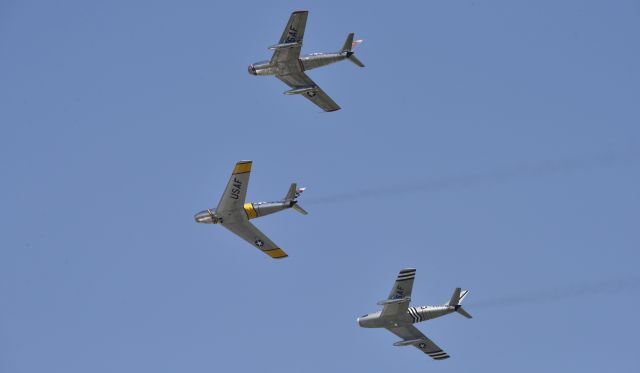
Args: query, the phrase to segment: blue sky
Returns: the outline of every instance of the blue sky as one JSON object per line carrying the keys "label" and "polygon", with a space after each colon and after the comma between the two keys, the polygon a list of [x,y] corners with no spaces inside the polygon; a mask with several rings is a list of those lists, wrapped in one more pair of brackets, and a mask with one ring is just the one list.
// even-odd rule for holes
{"label": "blue sky", "polygon": [[[0,225],[0,372],[69,372],[354,371],[384,372],[406,369],[507,372],[637,370],[638,299],[639,193],[640,4],[636,1],[531,1],[323,2],[13,1],[0,4]],[[288,88],[274,78],[249,76],[246,65],[269,57],[268,46],[276,43],[291,10],[310,10],[303,53],[338,50],[349,31],[366,40],[356,51],[366,69],[344,62],[308,73],[344,109],[325,114],[301,98],[281,95]],[[281,199],[292,180],[308,188],[300,203],[311,215],[286,212],[258,220],[255,224],[291,255],[285,260],[273,261],[220,227],[194,224],[193,214],[218,202],[235,161],[253,159],[249,201]],[[397,338],[383,330],[358,329],[355,317],[377,310],[375,303],[387,295],[400,268],[417,267],[413,304],[443,304],[457,285],[470,289],[466,309],[476,317],[470,321],[453,314],[418,326],[453,357],[435,363],[414,349],[392,347]]]}

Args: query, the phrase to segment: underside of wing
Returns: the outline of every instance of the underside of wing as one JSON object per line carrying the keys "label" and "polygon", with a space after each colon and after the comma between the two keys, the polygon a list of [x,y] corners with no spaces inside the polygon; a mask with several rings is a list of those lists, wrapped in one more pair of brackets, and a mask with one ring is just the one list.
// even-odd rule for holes
{"label": "underside of wing", "polygon": [[315,82],[302,72],[297,72],[285,75],[276,75],[276,77],[282,81],[298,93],[327,112],[335,111],[340,109],[340,106],[335,103]]}
{"label": "underside of wing", "polygon": [[244,209],[244,203],[246,196],[252,164],[252,161],[239,161],[236,164],[224,192],[216,209],[215,214],[222,219],[231,223],[240,219],[245,216]]}
{"label": "underside of wing", "polygon": [[248,221],[245,216],[245,221],[230,224],[224,223],[222,225],[229,230],[242,238],[248,242],[253,246],[264,252],[266,254],[275,259],[280,259],[289,256],[256,227]]}
{"label": "underside of wing", "polygon": [[413,268],[407,268],[400,271],[397,277],[393,287],[388,297],[387,301],[381,303],[385,305],[380,316],[387,316],[398,315],[406,313],[410,302],[416,270]]}
{"label": "underside of wing", "polygon": [[282,34],[278,44],[273,46],[274,52],[271,61],[271,63],[295,60],[299,57],[302,45],[308,15],[308,11],[294,11],[291,15],[287,24]]}
{"label": "underside of wing", "polygon": [[412,345],[431,357],[436,360],[443,360],[449,358],[450,356],[428,338],[413,325],[408,325],[386,329],[388,330],[402,339],[402,341],[396,343],[396,345]]}

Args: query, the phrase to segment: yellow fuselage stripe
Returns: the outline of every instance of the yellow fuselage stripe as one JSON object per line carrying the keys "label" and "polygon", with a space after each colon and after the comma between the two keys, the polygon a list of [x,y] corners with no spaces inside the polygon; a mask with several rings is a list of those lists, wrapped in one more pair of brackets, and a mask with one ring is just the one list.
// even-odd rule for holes
{"label": "yellow fuselage stripe", "polygon": [[255,209],[254,208],[252,203],[245,203],[244,205],[244,209],[247,215],[248,219],[252,219],[257,217],[257,213]]}

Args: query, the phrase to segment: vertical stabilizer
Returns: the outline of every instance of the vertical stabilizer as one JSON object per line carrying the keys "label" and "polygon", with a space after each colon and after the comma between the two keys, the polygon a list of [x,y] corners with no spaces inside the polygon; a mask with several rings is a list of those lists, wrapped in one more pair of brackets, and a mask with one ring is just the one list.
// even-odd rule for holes
{"label": "vertical stabilizer", "polygon": [[456,288],[454,291],[454,292],[451,297],[451,298],[447,304],[449,306],[458,306],[461,298],[461,288]]}
{"label": "vertical stabilizer", "polygon": [[296,198],[297,188],[297,183],[293,182],[295,183],[292,183],[284,199],[286,201],[290,201],[295,199]]}
{"label": "vertical stabilizer", "polygon": [[347,59],[353,63],[360,67],[364,67],[364,64],[354,55],[353,48],[362,42],[362,40],[358,40],[354,41],[354,33],[350,33],[345,41],[341,50],[341,53],[346,54]]}
{"label": "vertical stabilizer", "polygon": [[343,45],[341,52],[351,52],[353,47],[353,45],[354,33],[349,33],[349,34],[346,40]]}
{"label": "vertical stabilizer", "polygon": [[298,188],[296,183],[292,183],[283,201],[290,203],[290,207],[291,207],[298,212],[305,215],[309,213],[297,204],[297,199],[301,193],[305,191],[306,188]]}
{"label": "vertical stabilizer", "polygon": [[472,316],[460,305],[464,298],[467,296],[468,292],[467,290],[463,290],[460,288],[456,288],[449,301],[446,305],[454,307],[456,312],[462,315],[467,318],[472,318]]}

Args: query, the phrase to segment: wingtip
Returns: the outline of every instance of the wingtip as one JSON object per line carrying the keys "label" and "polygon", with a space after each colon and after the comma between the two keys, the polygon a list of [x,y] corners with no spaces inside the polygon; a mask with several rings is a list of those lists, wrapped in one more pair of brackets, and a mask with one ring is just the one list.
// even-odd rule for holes
{"label": "wingtip", "polygon": [[275,249],[264,251],[264,252],[272,258],[275,259],[282,259],[288,257],[288,256],[283,250],[279,248],[275,248]]}
{"label": "wingtip", "polygon": [[233,173],[234,174],[244,173],[252,171],[251,170],[252,164],[252,160],[244,160],[237,162],[234,168]]}
{"label": "wingtip", "polygon": [[308,13],[308,10],[295,10],[297,11],[293,11],[292,14],[295,14]]}

